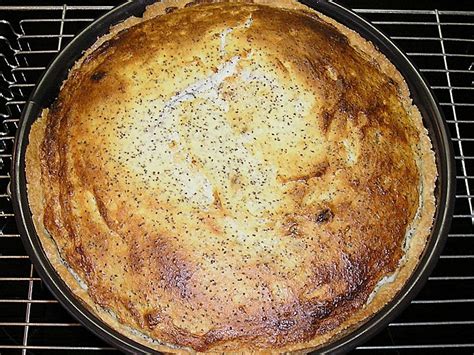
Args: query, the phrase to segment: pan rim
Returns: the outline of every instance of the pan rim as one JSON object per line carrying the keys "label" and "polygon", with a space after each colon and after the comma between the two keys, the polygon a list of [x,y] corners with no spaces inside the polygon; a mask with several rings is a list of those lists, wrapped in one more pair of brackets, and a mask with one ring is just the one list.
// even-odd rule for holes
{"label": "pan rim", "polygon": [[[435,265],[446,241],[454,208],[455,180],[455,164],[453,150],[448,127],[433,93],[417,69],[393,42],[366,20],[341,5],[325,1],[300,0],[300,2],[334,19],[373,43],[397,68],[408,84],[412,98],[422,114],[424,124],[428,129],[435,153],[438,172],[436,200],[436,213],[430,237],[417,266],[398,294],[374,315],[346,335],[316,350],[319,353],[344,353],[370,338],[381,330],[403,310],[421,289]],[[51,100],[57,96],[62,79],[58,83],[58,73],[67,74],[73,64],[98,36],[107,33],[110,26],[124,20],[131,15],[142,12],[151,1],[140,0],[119,6],[96,20],[73,39],[55,58],[45,71],[25,105],[16,134],[12,164],[12,202],[16,221],[24,246],[35,268],[51,292],[60,302],[63,307],[90,330],[107,342],[127,352],[138,353],[154,353],[154,350],[123,335],[102,321],[85,307],[66,285],[49,261],[44,252],[32,221],[26,190],[25,161],[25,153],[30,129],[43,107],[48,107]]]}

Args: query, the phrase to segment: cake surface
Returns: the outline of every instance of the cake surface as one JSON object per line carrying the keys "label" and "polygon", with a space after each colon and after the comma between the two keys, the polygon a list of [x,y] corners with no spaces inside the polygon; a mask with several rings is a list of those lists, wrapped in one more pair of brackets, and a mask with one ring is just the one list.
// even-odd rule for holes
{"label": "cake surface", "polygon": [[294,1],[190,3],[169,1],[152,6],[141,19],[133,18],[116,27],[85,53],[72,69],[55,102],[32,126],[27,153],[28,196],[36,227],[48,257],[68,286],[95,314],[120,332],[157,350],[210,352],[235,351],[293,351],[320,346],[363,322],[394,297],[415,268],[430,232],[434,211],[435,162],[428,136],[401,75],[372,45],[344,26]]}

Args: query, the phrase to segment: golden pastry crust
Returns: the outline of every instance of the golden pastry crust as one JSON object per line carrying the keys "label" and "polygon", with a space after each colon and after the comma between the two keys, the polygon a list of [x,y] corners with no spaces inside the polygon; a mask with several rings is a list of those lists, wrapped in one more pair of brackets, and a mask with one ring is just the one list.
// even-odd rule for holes
{"label": "golden pastry crust", "polygon": [[[296,351],[320,346],[360,324],[391,300],[415,269],[430,232],[435,208],[434,193],[436,168],[429,138],[404,81],[394,66],[367,41],[333,20],[295,2],[289,0],[244,2],[204,2],[169,1],[151,6],[142,19],[130,18],[97,41],[73,67],[55,103],[32,126],[26,159],[29,201],[35,225],[49,259],[75,295],[106,323],[135,340],[159,351],[220,352],[224,351],[267,352]],[[373,290],[383,277],[394,273],[396,280]],[[403,247],[408,229],[413,230],[406,253]]]}

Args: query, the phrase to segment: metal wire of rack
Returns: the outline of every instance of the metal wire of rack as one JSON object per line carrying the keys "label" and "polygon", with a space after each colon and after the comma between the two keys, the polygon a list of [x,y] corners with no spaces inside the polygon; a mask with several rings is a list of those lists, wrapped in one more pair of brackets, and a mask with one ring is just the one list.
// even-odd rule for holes
{"label": "metal wire of rack", "polygon": [[[438,98],[451,131],[457,166],[457,193],[453,223],[445,249],[428,283],[404,313],[373,339],[356,349],[353,353],[417,353],[474,353],[474,119],[474,11],[421,10],[366,8],[355,10],[391,37],[420,69]],[[78,33],[87,25],[122,1],[117,1],[110,5],[0,6],[0,291],[0,354],[102,353],[113,354],[118,352],[90,333],[67,314],[48,291],[37,275],[24,250],[16,227],[8,190],[14,135],[24,103],[44,69],[57,53]]]}

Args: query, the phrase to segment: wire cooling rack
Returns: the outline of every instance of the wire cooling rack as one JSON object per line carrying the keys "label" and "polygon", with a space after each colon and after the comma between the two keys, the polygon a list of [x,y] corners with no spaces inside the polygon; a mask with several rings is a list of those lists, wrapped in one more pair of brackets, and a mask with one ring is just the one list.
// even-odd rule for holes
{"label": "wire cooling rack", "polygon": [[[424,288],[403,314],[369,342],[356,349],[353,353],[370,353],[397,354],[474,353],[474,144],[474,11],[451,11],[431,9],[412,10],[402,9],[360,8],[355,10],[392,38],[408,55],[427,79],[440,102],[450,129],[455,150],[457,167],[457,193],[453,223],[445,249],[435,270]],[[109,1],[104,5],[83,1],[70,0],[69,4],[33,6],[0,5],[0,291],[0,354],[117,354],[116,350],[105,344],[70,317],[47,290],[31,264],[23,248],[16,226],[8,191],[13,142],[18,120],[26,99],[49,62],[81,29],[122,1]]]}

